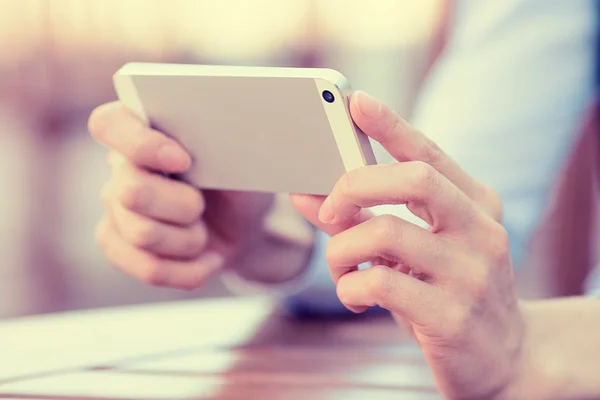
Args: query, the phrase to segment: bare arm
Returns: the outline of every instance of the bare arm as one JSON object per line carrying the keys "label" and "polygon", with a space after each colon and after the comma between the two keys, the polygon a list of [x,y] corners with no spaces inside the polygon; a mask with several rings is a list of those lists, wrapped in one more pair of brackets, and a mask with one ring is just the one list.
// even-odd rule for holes
{"label": "bare arm", "polygon": [[599,376],[600,364],[600,298],[571,297],[552,300],[536,301],[523,303],[523,309],[527,330],[524,348],[526,363],[523,367],[521,384],[517,389],[521,398],[546,400],[585,399],[600,398],[600,380]]}

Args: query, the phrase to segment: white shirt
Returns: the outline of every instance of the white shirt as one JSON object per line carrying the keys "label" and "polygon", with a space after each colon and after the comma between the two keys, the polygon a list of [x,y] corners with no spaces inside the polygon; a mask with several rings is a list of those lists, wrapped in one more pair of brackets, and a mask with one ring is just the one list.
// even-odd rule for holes
{"label": "white shirt", "polygon": [[[513,257],[518,262],[547,202],[552,185],[583,119],[583,115],[593,96],[596,22],[594,0],[457,0],[455,4],[450,40],[441,59],[423,88],[412,123],[435,141],[470,174],[498,192],[504,203],[504,223],[510,237]],[[322,313],[342,311],[325,263],[324,248],[327,241],[326,235],[320,234],[304,290],[288,298],[288,303],[293,311],[308,311]],[[385,210],[406,217],[405,209],[397,207]]]}

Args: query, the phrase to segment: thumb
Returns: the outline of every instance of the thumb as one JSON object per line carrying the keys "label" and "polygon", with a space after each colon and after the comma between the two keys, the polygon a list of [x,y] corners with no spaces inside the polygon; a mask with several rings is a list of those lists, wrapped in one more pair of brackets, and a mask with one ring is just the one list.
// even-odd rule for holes
{"label": "thumb", "polygon": [[318,216],[320,208],[324,201],[326,196],[291,194],[290,197],[293,205],[307,220],[320,229],[331,236],[333,236],[337,234],[361,223],[371,218],[373,215],[371,211],[366,209],[363,209],[352,217],[339,223],[331,224],[321,222]]}

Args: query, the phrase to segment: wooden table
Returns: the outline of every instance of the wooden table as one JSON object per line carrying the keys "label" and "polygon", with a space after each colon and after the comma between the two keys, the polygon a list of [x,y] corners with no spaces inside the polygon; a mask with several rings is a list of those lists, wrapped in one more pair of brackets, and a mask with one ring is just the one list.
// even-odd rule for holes
{"label": "wooden table", "polygon": [[283,316],[271,300],[262,298],[238,299],[170,303],[53,315],[14,320],[0,325],[0,399],[283,399],[287,400],[354,399],[438,399],[431,376],[418,349],[402,336],[391,320],[384,317],[347,320],[299,320]]}

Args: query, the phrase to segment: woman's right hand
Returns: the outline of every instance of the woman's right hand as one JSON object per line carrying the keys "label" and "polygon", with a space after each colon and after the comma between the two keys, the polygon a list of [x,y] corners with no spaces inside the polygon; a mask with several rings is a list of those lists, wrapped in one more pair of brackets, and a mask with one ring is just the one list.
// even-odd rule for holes
{"label": "woman's right hand", "polygon": [[[326,199],[313,196],[295,196],[296,205],[303,214],[319,227],[346,223],[349,227],[336,235],[327,244],[326,257],[341,302],[351,310],[358,312],[375,305],[387,309],[411,328],[444,397],[450,399],[492,399],[531,398],[521,395],[522,378],[527,370],[525,317],[515,292],[508,235],[501,223],[502,204],[494,192],[474,179],[427,137],[402,119],[387,106],[361,91],[351,97],[350,110],[354,121],[363,132],[383,146],[399,163],[363,167],[348,172],[340,179]],[[364,220],[363,213],[373,206],[403,204],[430,226],[427,230],[393,215],[380,215]],[[364,269],[356,267],[368,261],[375,267]]]}

